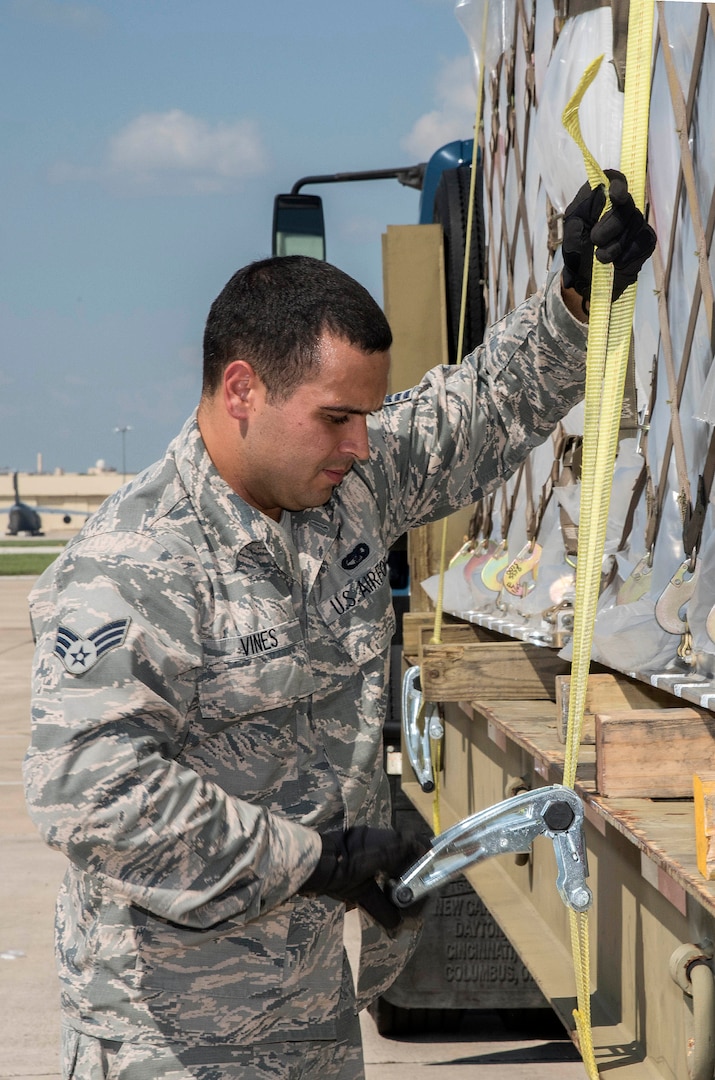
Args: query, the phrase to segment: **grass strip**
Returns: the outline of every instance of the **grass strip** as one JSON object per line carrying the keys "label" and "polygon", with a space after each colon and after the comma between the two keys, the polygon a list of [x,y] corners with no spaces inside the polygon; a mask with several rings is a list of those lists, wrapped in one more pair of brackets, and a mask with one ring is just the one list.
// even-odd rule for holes
{"label": "grass strip", "polygon": [[57,557],[57,553],[43,553],[39,551],[24,551],[10,554],[0,553],[0,577],[5,576],[38,575],[44,571]]}
{"label": "grass strip", "polygon": [[52,547],[65,546],[68,540],[58,539],[27,539],[19,540],[12,538],[6,538],[0,537],[0,546],[25,549],[30,548],[42,549],[44,547]]}

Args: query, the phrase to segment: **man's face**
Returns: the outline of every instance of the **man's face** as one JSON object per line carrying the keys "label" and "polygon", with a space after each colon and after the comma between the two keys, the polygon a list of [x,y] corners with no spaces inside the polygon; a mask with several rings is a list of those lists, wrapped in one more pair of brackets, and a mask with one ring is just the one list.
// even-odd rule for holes
{"label": "man's face", "polygon": [[287,400],[269,401],[262,381],[252,393],[250,412],[244,424],[241,457],[235,490],[251,505],[277,520],[282,510],[297,511],[324,504],[356,461],[368,458],[367,415],[381,408],[387,392],[389,353],[366,354],[342,339],[326,333],[320,340],[320,362],[313,377],[299,385]]}

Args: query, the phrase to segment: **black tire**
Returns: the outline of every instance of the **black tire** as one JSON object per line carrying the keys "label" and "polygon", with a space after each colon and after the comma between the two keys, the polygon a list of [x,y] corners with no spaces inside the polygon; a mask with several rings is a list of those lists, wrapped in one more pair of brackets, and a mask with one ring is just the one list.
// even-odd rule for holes
{"label": "black tire", "polygon": [[[471,166],[466,165],[442,172],[435,194],[433,220],[442,225],[444,235],[449,362],[457,362],[462,358],[457,355],[463,276],[469,205]],[[482,342],[485,330],[484,280],[485,276],[485,246],[482,183],[482,170],[479,165],[476,180],[463,341],[461,351],[463,356],[471,352]]]}

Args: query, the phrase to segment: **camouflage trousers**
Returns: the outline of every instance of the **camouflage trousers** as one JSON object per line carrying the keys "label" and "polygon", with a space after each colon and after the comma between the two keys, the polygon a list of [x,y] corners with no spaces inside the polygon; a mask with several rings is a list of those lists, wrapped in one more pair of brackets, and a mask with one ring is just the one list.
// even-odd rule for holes
{"label": "camouflage trousers", "polygon": [[185,1048],[153,1046],[96,1039],[64,1024],[62,1035],[62,1080],[315,1080],[365,1080],[358,1015],[351,1011],[339,1018],[337,1036],[334,1041],[308,1041],[277,1043],[259,1043],[245,1047],[197,1047]]}

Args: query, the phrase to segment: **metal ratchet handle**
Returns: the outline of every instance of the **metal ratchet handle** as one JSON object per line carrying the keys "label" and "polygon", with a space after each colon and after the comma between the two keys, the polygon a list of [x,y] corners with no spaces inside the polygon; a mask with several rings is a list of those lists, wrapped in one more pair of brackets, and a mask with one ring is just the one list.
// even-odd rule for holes
{"label": "metal ratchet handle", "polygon": [[[440,738],[442,734],[442,726],[439,716],[431,703],[423,703],[423,695],[418,686],[420,668],[416,665],[406,671],[403,679],[402,692],[402,725],[404,741],[410,764],[423,792],[430,793],[435,788],[430,749],[430,738]],[[418,718],[424,710],[423,731],[419,729]]]}
{"label": "metal ratchet handle", "polygon": [[557,865],[557,888],[565,904],[578,912],[586,911],[592,904],[592,894],[586,883],[588,872],[587,858],[582,823],[576,827],[560,832],[549,833],[553,842]]}
{"label": "metal ratchet handle", "polygon": [[475,865],[494,855],[528,850],[535,837],[544,834],[553,840],[557,865],[557,887],[565,904],[577,911],[586,911],[592,904],[592,895],[586,883],[588,872],[583,829],[583,804],[573,790],[561,785],[553,785],[517,795],[463,820],[433,839],[430,851],[391,884],[391,898],[398,907],[406,908],[455,877],[468,867]]}

